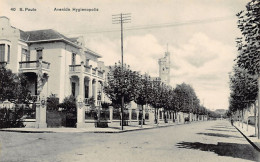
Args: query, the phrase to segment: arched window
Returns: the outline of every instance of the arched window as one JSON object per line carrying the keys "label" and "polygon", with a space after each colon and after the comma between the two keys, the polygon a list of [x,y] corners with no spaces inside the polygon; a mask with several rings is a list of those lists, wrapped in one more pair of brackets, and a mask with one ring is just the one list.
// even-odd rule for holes
{"label": "arched window", "polygon": [[5,41],[1,40],[0,43],[0,62],[9,63],[10,61],[10,54],[11,46],[9,41]]}
{"label": "arched window", "polygon": [[0,44],[0,62],[5,62],[6,61],[5,58],[5,44]]}
{"label": "arched window", "polygon": [[7,45],[8,49],[7,47],[7,62],[10,62],[10,45]]}

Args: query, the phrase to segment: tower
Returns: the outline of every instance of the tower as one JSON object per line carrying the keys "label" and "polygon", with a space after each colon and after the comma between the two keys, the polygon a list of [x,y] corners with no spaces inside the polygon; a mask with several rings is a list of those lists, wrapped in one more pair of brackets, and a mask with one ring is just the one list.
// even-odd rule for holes
{"label": "tower", "polygon": [[162,82],[166,84],[169,84],[170,82],[170,52],[168,52],[168,49],[166,53],[165,51],[165,55],[164,57],[159,59],[158,61],[159,67],[159,77],[160,77]]}

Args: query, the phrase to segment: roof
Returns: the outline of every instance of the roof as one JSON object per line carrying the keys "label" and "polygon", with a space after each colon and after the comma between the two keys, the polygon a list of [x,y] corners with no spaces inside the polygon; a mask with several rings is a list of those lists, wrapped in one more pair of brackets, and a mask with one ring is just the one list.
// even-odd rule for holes
{"label": "roof", "polygon": [[84,52],[95,56],[98,58],[101,58],[102,56],[95,52],[87,48],[86,47],[84,51],[86,51]]}
{"label": "roof", "polygon": [[29,35],[28,40],[25,41],[34,41],[47,40],[58,39],[62,39],[62,38],[67,40],[70,41],[71,41],[70,39],[63,35],[52,29],[47,29],[43,30],[39,30],[31,31],[24,32]]}
{"label": "roof", "polygon": [[[52,29],[46,29],[42,30],[26,31],[24,31],[20,30],[20,39],[26,42],[27,43],[39,42],[54,41],[64,41],[70,44],[79,48],[82,48],[81,45],[78,44],[78,38],[80,37],[75,37],[69,38],[58,32]],[[101,58],[102,56],[95,52],[85,47],[83,51],[89,54],[93,55],[98,58]]]}
{"label": "roof", "polygon": [[23,40],[28,43],[33,42],[47,41],[51,41],[56,40],[65,41],[75,46],[79,47],[75,42],[75,40],[73,39],[71,39],[56,31],[52,29],[45,29],[43,30],[25,31],[20,30],[20,39]]}
{"label": "roof", "polygon": [[26,41],[28,39],[29,35],[25,32],[21,30],[20,31],[20,39]]}

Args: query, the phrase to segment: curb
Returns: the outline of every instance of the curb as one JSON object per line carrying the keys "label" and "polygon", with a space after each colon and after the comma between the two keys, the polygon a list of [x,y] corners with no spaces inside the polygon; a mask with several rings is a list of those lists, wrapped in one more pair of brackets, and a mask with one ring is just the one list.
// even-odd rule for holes
{"label": "curb", "polygon": [[240,128],[239,130],[234,124],[233,126],[245,137],[243,138],[247,138],[246,139],[256,150],[260,152],[260,148],[253,142],[241,131],[240,132]]}
{"label": "curb", "polygon": [[184,123],[184,124],[177,123],[173,125],[157,126],[149,128],[145,128],[137,129],[128,130],[112,131],[94,131],[72,132],[63,132],[47,131],[35,131],[19,130],[6,130],[0,129],[0,131],[4,132],[8,132],[25,133],[112,133],[110,134],[115,133],[122,133],[134,131],[139,131],[152,129],[165,128],[173,126],[176,126],[188,124],[199,123],[197,122],[192,122],[188,123]]}
{"label": "curb", "polygon": [[55,133],[57,132],[51,131],[33,131],[19,130],[1,130],[0,128],[0,131],[5,132],[11,132],[24,133]]}
{"label": "curb", "polygon": [[134,131],[139,131],[151,129],[164,128],[174,126],[176,125],[168,125],[166,126],[161,126],[149,128],[136,129],[128,130],[112,131],[91,131],[87,132],[89,131],[83,132],[85,131],[81,132],[63,132],[47,131],[34,131],[18,130],[1,130],[0,128],[0,131],[5,132],[9,132],[24,133],[122,133]]}

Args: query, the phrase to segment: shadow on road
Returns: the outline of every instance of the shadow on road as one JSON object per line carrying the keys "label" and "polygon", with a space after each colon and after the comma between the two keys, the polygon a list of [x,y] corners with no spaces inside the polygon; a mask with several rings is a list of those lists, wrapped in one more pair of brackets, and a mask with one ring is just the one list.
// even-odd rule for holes
{"label": "shadow on road", "polygon": [[211,128],[216,128],[219,129],[217,128],[228,129],[234,129],[234,127],[230,126],[214,126]]}
{"label": "shadow on road", "polygon": [[251,145],[247,144],[228,143],[224,143],[220,142],[216,145],[214,144],[208,144],[197,142],[180,142],[182,143],[178,143],[175,145],[179,148],[191,149],[195,149],[203,151],[210,151],[215,153],[219,155],[220,156],[226,156],[243,159],[249,160],[258,161],[260,157],[259,154]]}
{"label": "shadow on road", "polygon": [[214,136],[219,137],[232,138],[230,137],[235,138],[242,138],[242,137],[230,135],[217,133],[198,133],[197,134],[201,135]]}
{"label": "shadow on road", "polygon": [[219,131],[233,132],[237,132],[239,131],[232,130],[218,129],[206,129],[206,130]]}

